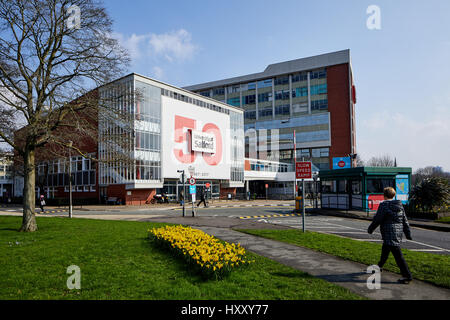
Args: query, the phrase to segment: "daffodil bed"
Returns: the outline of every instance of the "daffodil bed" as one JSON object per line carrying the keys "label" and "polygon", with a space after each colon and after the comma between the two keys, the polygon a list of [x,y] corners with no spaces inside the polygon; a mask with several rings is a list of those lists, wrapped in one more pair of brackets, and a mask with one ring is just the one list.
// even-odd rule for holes
{"label": "daffodil bed", "polygon": [[256,261],[247,259],[245,249],[238,244],[229,244],[203,232],[203,231],[189,227],[179,225],[175,226],[168,226],[150,229],[149,236],[155,243],[170,250],[176,254],[182,256],[189,263],[195,266],[205,276],[221,279],[234,269],[251,263]]}

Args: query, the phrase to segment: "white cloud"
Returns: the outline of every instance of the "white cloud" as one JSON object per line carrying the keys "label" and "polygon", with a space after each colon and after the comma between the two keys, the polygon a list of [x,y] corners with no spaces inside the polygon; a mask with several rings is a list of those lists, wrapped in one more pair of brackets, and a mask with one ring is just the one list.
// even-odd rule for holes
{"label": "white cloud", "polygon": [[192,37],[190,33],[183,29],[178,29],[180,30],[159,34],[151,33],[139,35],[133,34],[130,36],[125,36],[117,32],[116,36],[119,40],[122,46],[129,50],[132,59],[135,64],[138,60],[151,58],[157,61],[163,59],[169,62],[182,62],[193,58],[199,48],[197,45],[192,42]]}
{"label": "white cloud", "polygon": [[450,150],[449,146],[450,136],[450,125],[447,120],[450,119],[450,108],[442,106],[437,106],[433,108],[429,107],[418,115],[416,113],[382,112],[370,114],[368,118],[362,120],[361,125],[357,127],[357,142],[358,152],[364,160],[368,160],[371,156],[378,156],[386,153],[397,158],[398,165],[411,167],[415,170],[421,167],[432,165],[439,165],[449,172],[450,168]]}
{"label": "white cloud", "polygon": [[158,56],[164,56],[167,60],[171,62],[174,60],[183,61],[192,58],[197,50],[197,46],[192,43],[191,34],[184,29],[180,29],[180,30],[173,32],[162,34],[151,34],[148,43],[150,47],[151,54],[155,54]]}

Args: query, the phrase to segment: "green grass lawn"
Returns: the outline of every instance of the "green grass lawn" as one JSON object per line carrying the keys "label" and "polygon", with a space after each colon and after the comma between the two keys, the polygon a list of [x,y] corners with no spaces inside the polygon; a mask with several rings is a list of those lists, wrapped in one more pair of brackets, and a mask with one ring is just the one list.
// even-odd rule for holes
{"label": "green grass lawn", "polygon": [[[374,265],[378,262],[381,251],[381,244],[369,243],[331,235],[308,231],[304,233],[300,230],[238,230],[246,233],[293,244],[305,247],[353,261],[359,262],[368,265]],[[450,288],[450,256],[411,251],[402,249],[404,256],[415,279],[423,280],[443,287]],[[393,272],[400,273],[392,254],[383,268]]]}
{"label": "green grass lawn", "polygon": [[[182,260],[152,245],[149,239],[147,230],[152,227],[157,227],[164,224],[139,222],[57,218],[37,218],[39,231],[32,233],[17,233],[22,218],[1,216],[0,221],[0,299],[155,299],[159,300],[174,299],[184,300],[199,299],[270,299],[363,299],[348,290],[252,253],[248,253],[251,259],[256,259],[255,263],[236,270],[223,280],[204,280],[201,276],[190,271],[188,265]],[[66,282],[69,276],[66,272],[69,265],[78,265],[81,270],[81,290],[67,290]]]}
{"label": "green grass lawn", "polygon": [[446,216],[448,217],[442,217],[434,221],[438,222],[443,223],[449,223],[450,225],[450,216]]}

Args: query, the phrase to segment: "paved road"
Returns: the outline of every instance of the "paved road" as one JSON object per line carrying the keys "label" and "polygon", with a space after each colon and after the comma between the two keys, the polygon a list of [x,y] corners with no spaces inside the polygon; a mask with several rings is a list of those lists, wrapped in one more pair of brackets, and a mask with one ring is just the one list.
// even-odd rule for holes
{"label": "paved road", "polygon": [[[212,218],[217,217],[235,219],[232,224],[237,225],[241,221],[253,221],[302,229],[302,221],[301,216],[292,214],[292,207],[288,207],[284,205],[279,206],[239,207],[224,207],[196,208],[196,213],[197,217]],[[374,242],[381,243],[381,236],[378,229],[371,235],[367,234],[367,228],[370,223],[369,221],[355,219],[309,214],[306,217],[306,229],[312,231],[327,233],[350,238],[362,241]],[[435,231],[412,227],[413,241],[406,240],[402,247],[415,251],[426,252],[446,255],[450,254],[450,233]],[[75,209],[73,215],[97,218],[104,216],[133,217],[137,220],[145,218],[160,217],[180,217],[182,213],[181,207],[174,207],[171,209],[163,209],[152,210],[136,208],[122,209],[111,207],[113,208],[103,211],[87,211]],[[17,213],[21,212],[21,208],[1,208],[0,212],[13,212]],[[61,209],[47,215],[67,215],[67,210]],[[186,207],[186,216],[190,217],[192,213],[191,207]]]}

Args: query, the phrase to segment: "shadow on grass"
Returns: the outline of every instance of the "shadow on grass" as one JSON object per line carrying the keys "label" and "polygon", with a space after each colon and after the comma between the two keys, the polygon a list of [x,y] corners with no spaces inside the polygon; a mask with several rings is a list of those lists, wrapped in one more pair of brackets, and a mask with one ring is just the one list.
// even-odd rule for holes
{"label": "shadow on grass", "polygon": [[148,250],[153,249],[158,253],[172,259],[173,265],[176,269],[176,271],[185,276],[188,281],[192,284],[205,283],[212,281],[216,281],[215,279],[207,277],[203,275],[198,267],[193,265],[186,262],[183,256],[167,249],[160,245],[157,245],[153,240],[148,237],[144,237],[146,238],[141,238],[141,245]]}

